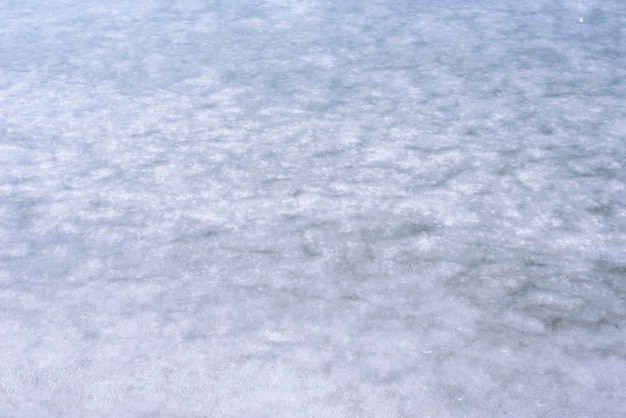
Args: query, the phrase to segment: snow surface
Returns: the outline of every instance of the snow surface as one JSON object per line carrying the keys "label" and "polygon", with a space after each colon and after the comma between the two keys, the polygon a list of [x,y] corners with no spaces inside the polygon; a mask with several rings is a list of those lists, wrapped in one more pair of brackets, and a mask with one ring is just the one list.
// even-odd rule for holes
{"label": "snow surface", "polygon": [[626,416],[626,9],[623,0],[549,0],[513,1],[307,0],[203,1],[5,0],[0,6],[0,416],[270,416],[301,417],[492,416]]}

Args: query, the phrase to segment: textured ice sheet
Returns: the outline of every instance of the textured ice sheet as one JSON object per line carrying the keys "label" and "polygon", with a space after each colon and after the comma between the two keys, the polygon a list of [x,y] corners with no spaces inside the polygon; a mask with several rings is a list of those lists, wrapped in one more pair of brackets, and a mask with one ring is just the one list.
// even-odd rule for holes
{"label": "textured ice sheet", "polygon": [[335,1],[6,1],[0,9],[0,416],[622,416],[626,414],[626,105],[626,13],[621,1],[584,0],[584,24],[579,24],[579,1],[490,2]]}

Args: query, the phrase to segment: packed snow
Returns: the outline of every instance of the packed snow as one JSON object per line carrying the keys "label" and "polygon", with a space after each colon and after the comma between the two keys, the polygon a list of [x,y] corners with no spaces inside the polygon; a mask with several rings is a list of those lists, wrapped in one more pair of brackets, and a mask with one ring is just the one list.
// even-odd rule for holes
{"label": "packed snow", "polygon": [[626,8],[622,0],[441,1],[383,0],[185,0],[181,1],[7,0],[0,5],[0,416],[85,416],[484,417],[509,416],[618,417],[626,414]]}

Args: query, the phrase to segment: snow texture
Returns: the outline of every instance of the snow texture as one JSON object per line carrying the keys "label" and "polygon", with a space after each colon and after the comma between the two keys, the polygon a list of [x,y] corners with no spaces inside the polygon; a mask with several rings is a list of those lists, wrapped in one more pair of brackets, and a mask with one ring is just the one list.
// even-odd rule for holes
{"label": "snow texture", "polygon": [[179,1],[7,0],[0,5],[0,415],[14,417],[87,416],[482,417],[510,416],[617,417],[626,415],[626,12],[623,0],[438,1],[386,0],[183,0]]}

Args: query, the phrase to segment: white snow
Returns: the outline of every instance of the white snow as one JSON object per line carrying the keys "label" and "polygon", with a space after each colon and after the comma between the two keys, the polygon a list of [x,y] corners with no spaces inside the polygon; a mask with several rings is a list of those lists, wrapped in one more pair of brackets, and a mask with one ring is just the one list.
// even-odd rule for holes
{"label": "white snow", "polygon": [[364,0],[181,1],[25,0],[0,4],[0,416],[282,416],[286,417],[515,416],[626,416],[626,10],[621,0],[443,1],[431,2]]}

